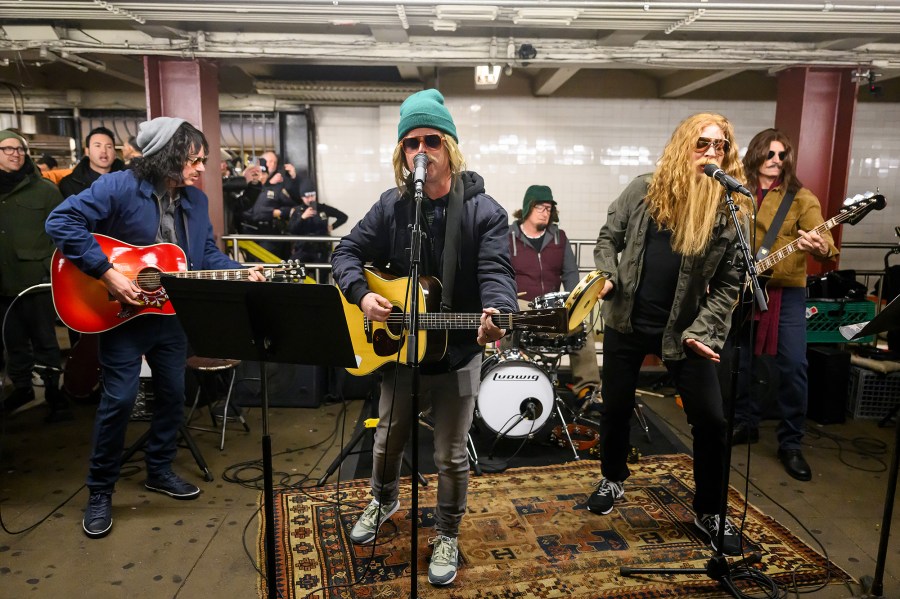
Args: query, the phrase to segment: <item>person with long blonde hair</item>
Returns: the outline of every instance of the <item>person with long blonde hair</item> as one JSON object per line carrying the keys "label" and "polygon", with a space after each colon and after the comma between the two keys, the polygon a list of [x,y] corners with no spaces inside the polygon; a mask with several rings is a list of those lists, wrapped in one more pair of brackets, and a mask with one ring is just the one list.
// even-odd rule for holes
{"label": "person with long blonde hair", "polygon": [[[605,322],[602,379],[603,415],[601,421],[601,479],[586,503],[590,512],[608,515],[625,496],[623,483],[629,475],[627,464],[630,424],[641,365],[648,353],[661,357],[679,393],[693,434],[695,493],[693,500],[696,527],[708,537],[715,550],[731,555],[741,554],[741,540],[736,528],[728,520],[721,524],[719,514],[724,486],[727,426],[716,368],[729,328],[731,311],[738,297],[740,278],[732,263],[738,251],[735,242],[737,232],[724,198],[726,189],[703,172],[704,165],[714,164],[739,181],[743,176],[732,126],[724,116],[702,112],[680,122],[663,152],[655,172],[637,177],[611,205],[594,250],[596,267],[607,277],[600,294]],[[717,547],[719,528],[724,528],[723,547]]]}

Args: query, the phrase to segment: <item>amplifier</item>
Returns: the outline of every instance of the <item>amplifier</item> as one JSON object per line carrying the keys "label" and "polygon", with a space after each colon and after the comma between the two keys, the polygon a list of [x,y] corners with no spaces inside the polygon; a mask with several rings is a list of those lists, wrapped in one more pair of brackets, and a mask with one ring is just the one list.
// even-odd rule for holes
{"label": "amplifier", "polygon": [[811,345],[807,347],[808,369],[808,400],[807,417],[821,424],[845,423],[848,401],[850,373],[850,352],[832,346],[822,345]]}

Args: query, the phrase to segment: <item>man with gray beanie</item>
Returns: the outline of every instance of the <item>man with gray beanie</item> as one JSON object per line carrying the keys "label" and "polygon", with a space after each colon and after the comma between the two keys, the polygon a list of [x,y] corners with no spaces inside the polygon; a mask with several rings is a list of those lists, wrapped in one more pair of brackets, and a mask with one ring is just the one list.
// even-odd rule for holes
{"label": "man with gray beanie", "polygon": [[[133,159],[132,169],[111,173],[98,179],[88,189],[68,198],[49,215],[45,227],[62,254],[84,273],[99,280],[122,306],[142,306],[142,290],[135,281],[117,270],[92,234],[99,233],[135,246],[150,246],[164,242],[178,244],[186,254],[188,270],[236,269],[242,266],[224,255],[215,244],[208,212],[208,198],[196,187],[207,159],[208,143],[203,133],[182,119],[160,117],[140,124],[137,142],[143,149],[143,156]],[[172,472],[179,429],[183,421],[184,381],[187,341],[178,319],[159,315],[141,315],[99,334],[99,349],[103,386],[95,423],[87,486],[91,492],[83,520],[83,530],[90,539],[106,536],[112,527],[112,494],[119,475],[127,427],[138,390],[143,355],[152,371],[155,400],[149,437],[144,446],[147,475],[145,488],[181,500],[196,499],[201,490]],[[258,270],[250,271],[250,280],[264,280]]]}
{"label": "man with gray beanie", "polygon": [[[531,185],[525,192],[522,209],[513,214],[516,221],[509,226],[509,236],[511,259],[515,270],[520,308],[525,309],[537,297],[560,291],[561,284],[566,291],[573,291],[579,282],[577,261],[565,232],[556,224],[559,219],[555,201],[550,187],[543,185]],[[583,411],[600,409],[600,375],[597,360],[593,327],[589,325],[583,344],[569,354],[572,374],[572,389]]]}
{"label": "man with gray beanie", "polygon": [[54,245],[43,229],[44,218],[63,200],[55,184],[43,177],[30,158],[24,138],[9,129],[0,133],[0,220],[3,224],[0,236],[0,318],[5,321],[4,343],[8,353],[7,373],[13,384],[12,391],[4,394],[2,409],[8,415],[36,398],[32,384],[34,371],[38,369],[44,382],[44,397],[50,409],[47,421],[72,419],[67,400],[59,388],[61,357],[55,329],[55,316],[49,291],[33,287],[49,281],[51,257]]}
{"label": "man with gray beanie", "polygon": [[[392,156],[396,186],[386,191],[349,234],[340,241],[332,256],[334,279],[348,301],[357,305],[367,318],[383,324],[394,307],[389,299],[371,290],[363,266],[367,262],[395,276],[409,276],[410,227],[418,216],[426,236],[421,249],[421,275],[432,275],[444,283],[441,304],[446,312],[482,312],[478,333],[468,329],[448,332],[446,352],[438,361],[422,364],[419,391],[423,409],[429,409],[434,422],[434,459],[438,472],[437,504],[434,511],[436,535],[431,541],[433,551],[427,575],[432,585],[448,585],[457,576],[460,523],[465,512],[469,465],[466,443],[474,412],[484,346],[505,334],[490,320],[490,313],[517,311],[515,281],[506,240],[508,215],[498,203],[485,193],[483,180],[477,173],[465,170],[455,125],[439,91],[431,88],[409,96],[400,107],[397,143]],[[379,417],[373,448],[372,499],[348,535],[353,542],[361,544],[375,541],[380,526],[399,509],[399,474],[403,453],[415,421],[411,406],[412,370],[407,364],[392,363],[385,366],[379,404]],[[414,195],[414,159],[419,153],[428,158],[421,213],[417,216]]]}

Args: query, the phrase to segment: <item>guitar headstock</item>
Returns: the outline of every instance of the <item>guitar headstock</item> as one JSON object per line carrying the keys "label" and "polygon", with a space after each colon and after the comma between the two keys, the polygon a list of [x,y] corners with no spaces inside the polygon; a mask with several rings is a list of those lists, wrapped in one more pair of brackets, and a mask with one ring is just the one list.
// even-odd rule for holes
{"label": "guitar headstock", "polygon": [[263,271],[268,281],[275,282],[279,282],[302,283],[306,277],[305,264],[297,260],[289,260],[281,262],[278,266],[270,268],[265,268]]}
{"label": "guitar headstock", "polygon": [[852,225],[856,224],[866,215],[872,210],[882,210],[886,205],[886,201],[884,196],[876,192],[867,192],[846,199],[840,211],[850,214],[846,222]]}

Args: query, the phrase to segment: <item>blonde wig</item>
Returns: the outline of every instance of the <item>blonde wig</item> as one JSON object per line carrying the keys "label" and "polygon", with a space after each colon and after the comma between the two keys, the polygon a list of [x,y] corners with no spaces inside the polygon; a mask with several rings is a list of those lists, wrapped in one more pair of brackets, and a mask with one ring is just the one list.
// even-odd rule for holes
{"label": "blonde wig", "polygon": [[[659,227],[672,230],[672,249],[678,253],[688,256],[702,255],[706,250],[711,239],[720,208],[724,210],[724,189],[716,180],[697,173],[696,144],[702,130],[710,125],[717,125],[723,132],[730,145],[719,166],[729,175],[744,182],[743,166],[739,158],[732,125],[725,117],[714,113],[700,113],[687,118],[679,124],[665,148],[650,183],[647,198],[649,212]],[[735,201],[749,208],[740,195],[735,195]]]}
{"label": "blonde wig", "polygon": [[[401,140],[396,146],[393,153],[392,160],[397,187],[402,196],[406,193],[410,183],[411,172],[407,166],[406,155],[403,149]],[[460,149],[455,140],[450,136],[442,132],[441,135],[445,149],[447,150],[451,172],[451,181],[455,182],[461,172],[465,170],[465,161]]]}

